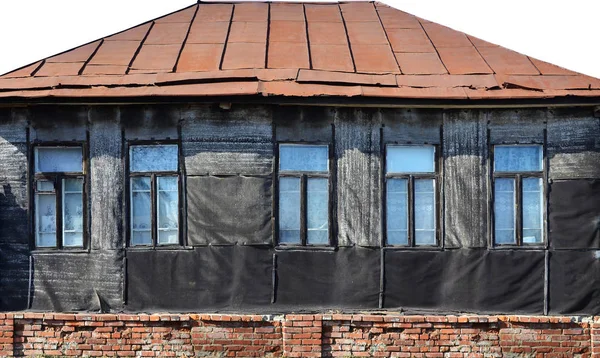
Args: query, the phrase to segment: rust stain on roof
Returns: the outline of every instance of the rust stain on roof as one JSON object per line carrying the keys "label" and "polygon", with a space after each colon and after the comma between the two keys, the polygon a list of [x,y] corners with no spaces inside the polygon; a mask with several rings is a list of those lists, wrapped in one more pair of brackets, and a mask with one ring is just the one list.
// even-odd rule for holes
{"label": "rust stain on roof", "polygon": [[121,32],[56,55],[0,76],[0,98],[77,98],[171,96],[245,96],[249,95],[310,97],[323,96],[477,100],[551,98],[572,96],[600,98],[600,80],[541,61],[379,3],[361,1],[345,3],[277,3],[253,2],[231,3],[200,3]]}

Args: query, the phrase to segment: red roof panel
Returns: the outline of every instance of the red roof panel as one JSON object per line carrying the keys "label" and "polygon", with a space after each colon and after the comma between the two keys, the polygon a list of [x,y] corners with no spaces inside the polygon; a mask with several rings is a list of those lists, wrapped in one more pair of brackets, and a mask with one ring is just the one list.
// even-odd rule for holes
{"label": "red roof panel", "polygon": [[353,22],[357,21],[364,22],[362,21],[371,22],[379,22],[379,18],[376,12],[374,7],[371,3],[365,2],[350,2],[348,3],[343,3],[339,5],[342,12],[342,15],[345,22]]}
{"label": "red roof panel", "polygon": [[149,22],[124,31],[108,37],[103,40],[107,41],[140,41],[144,39],[148,33],[152,24],[153,23]]}
{"label": "red roof panel", "polygon": [[271,20],[270,24],[269,37],[269,42],[288,42],[305,43],[307,42],[306,31],[306,26],[305,22],[291,21]]}
{"label": "red roof panel", "polygon": [[230,23],[228,22],[203,22],[196,19],[191,28],[186,42],[188,44],[204,43],[205,44],[224,44],[226,41]]}
{"label": "red roof panel", "polygon": [[447,72],[437,53],[395,53],[397,61],[403,74],[446,74]]}
{"label": "red roof panel", "polygon": [[270,10],[270,21],[305,21],[303,4],[277,3],[271,3]]}
{"label": "red roof panel", "polygon": [[395,57],[391,50],[389,45],[367,45],[362,44],[358,45],[352,45],[352,52],[357,72],[366,73],[400,73]]}
{"label": "red roof panel", "polygon": [[451,29],[447,27],[437,24],[428,22],[430,23],[424,23],[422,24],[429,37],[436,48],[447,47],[472,47],[472,44],[465,34]]}
{"label": "red roof panel", "polygon": [[471,47],[447,47],[437,48],[442,61],[450,74],[490,74],[494,72],[492,71],[474,47],[470,46]]}
{"label": "red roof panel", "polygon": [[61,76],[70,75],[72,76],[77,75],[82,68],[84,64],[80,62],[70,63],[52,63],[46,62],[35,74],[36,77],[42,77]]}
{"label": "red roof panel", "polygon": [[308,52],[308,47],[306,43],[278,42],[273,42],[269,44],[268,65],[269,68],[310,68]]}
{"label": "red roof panel", "polygon": [[415,53],[419,52],[432,53],[436,50],[422,28],[414,29],[408,29],[395,28],[387,30],[387,35],[394,52],[406,52]]}
{"label": "red roof panel", "polygon": [[181,45],[150,45],[144,44],[137,55],[131,67],[132,70],[157,70],[163,72],[170,72],[175,65],[181,49]]}
{"label": "red roof panel", "polygon": [[354,72],[354,68],[348,45],[321,45],[313,44],[311,40],[310,49],[313,69],[337,71],[350,72]]}
{"label": "red roof panel", "polygon": [[268,19],[269,9],[269,5],[265,3],[245,2],[247,3],[239,3],[235,4],[233,19],[234,22],[253,22],[251,21],[266,22]]}
{"label": "red roof panel", "polygon": [[348,22],[346,26],[351,45],[358,44],[388,44],[388,40],[379,20],[375,22]]}
{"label": "red roof panel", "polygon": [[190,26],[190,23],[156,23],[152,28],[146,39],[144,43],[151,45],[157,45],[180,44],[183,42]]}
{"label": "red roof panel", "polygon": [[478,48],[479,52],[488,65],[493,69],[495,73],[502,74],[511,74],[534,75],[541,74],[528,58],[528,57],[513,51],[498,46],[496,47],[486,47]]}
{"label": "red roof panel", "polygon": [[228,43],[227,46],[222,66],[222,69],[233,69],[256,68],[264,68],[265,64],[266,48],[264,43]]}
{"label": "red roof panel", "polygon": [[230,43],[266,43],[267,35],[267,22],[232,22],[231,25],[228,41]]}
{"label": "red roof panel", "polygon": [[196,15],[195,21],[206,22],[215,22],[224,21],[228,22],[231,20],[233,11],[233,4],[203,4],[200,6]]}
{"label": "red roof panel", "polygon": [[341,14],[338,5],[309,4],[306,4],[305,7],[306,14],[306,18],[308,22],[328,22],[333,23],[342,22]]}
{"label": "red roof panel", "polygon": [[102,41],[95,41],[95,42],[82,46],[58,55],[48,58],[45,62],[68,63],[81,62],[85,62],[89,60],[91,56],[97,49],[101,42]]}
{"label": "red roof panel", "polygon": [[200,3],[179,11],[0,76],[0,98],[32,98],[182,96],[231,95],[328,96],[355,96],[401,98],[458,99],[495,99],[548,98],[571,96],[600,98],[600,81],[517,53],[477,38],[411,15],[380,3],[356,2],[338,4],[270,3],[249,2],[235,3]]}
{"label": "red roof panel", "polygon": [[177,66],[177,72],[215,71],[219,69],[223,52],[224,46],[223,44],[187,44],[181,53]]}
{"label": "red roof panel", "polygon": [[95,65],[113,65],[128,66],[140,45],[140,41],[104,41],[89,63]]}
{"label": "red roof panel", "polygon": [[313,22],[309,21],[308,24],[308,34],[310,43],[315,45],[336,44],[340,45],[343,44],[347,46],[348,42],[347,35],[343,24],[341,23]]}

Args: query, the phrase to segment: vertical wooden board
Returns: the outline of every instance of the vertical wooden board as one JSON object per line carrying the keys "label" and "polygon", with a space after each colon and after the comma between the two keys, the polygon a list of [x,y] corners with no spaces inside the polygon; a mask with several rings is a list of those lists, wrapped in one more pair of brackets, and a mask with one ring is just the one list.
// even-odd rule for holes
{"label": "vertical wooden board", "polygon": [[327,107],[291,106],[280,106],[274,108],[274,117],[276,137],[276,142],[306,142],[331,143],[333,139],[333,113],[334,109]]}
{"label": "vertical wooden board", "polygon": [[381,148],[380,130],[381,126],[381,117],[379,112],[372,110],[338,108],[335,113],[335,156],[337,167],[337,202],[338,246],[351,246],[355,245],[369,247],[381,246],[381,160],[380,156]]}
{"label": "vertical wooden board", "polygon": [[122,142],[122,133],[120,125],[119,109],[115,107],[93,107],[90,111],[91,126],[90,131],[90,173],[88,177],[90,181],[90,194],[91,244],[92,249],[116,249],[123,246],[123,206],[124,184]]}
{"label": "vertical wooden board", "polygon": [[590,108],[582,109],[553,109],[548,125],[548,134],[547,155],[549,159],[549,179],[589,179],[600,178],[600,118],[594,118]]}
{"label": "vertical wooden board", "polygon": [[492,145],[501,144],[529,144],[533,143],[540,144],[544,144],[544,131],[546,128],[548,109],[524,109],[498,110],[494,109],[489,111],[490,142]]}
{"label": "vertical wooden board", "polygon": [[28,178],[28,161],[27,124],[25,119],[5,113],[0,124],[0,221],[1,225],[0,236],[0,242],[25,244],[29,243],[27,182]]}
{"label": "vertical wooden board", "polygon": [[88,118],[88,108],[85,106],[33,106],[30,111],[31,138],[32,142],[56,142],[79,141],[85,141],[86,137]]}
{"label": "vertical wooden board", "polygon": [[485,112],[476,110],[449,110],[444,113],[443,137],[444,179],[444,203],[445,247],[486,247],[488,234],[488,176],[487,117]]}
{"label": "vertical wooden board", "polygon": [[187,175],[228,174],[269,175],[273,170],[273,138],[272,115],[270,108],[262,106],[246,106],[234,107],[229,110],[225,110],[212,106],[185,108],[182,113],[182,146]]}
{"label": "vertical wooden board", "polygon": [[121,122],[125,135],[125,139],[130,141],[141,140],[153,140],[178,139],[178,124],[181,117],[181,106],[157,105],[148,106],[134,105],[130,106],[123,106],[120,108],[121,118]]}
{"label": "vertical wooden board", "polygon": [[382,109],[383,135],[383,141],[387,144],[440,144],[441,138],[442,112],[439,110],[417,109]]}

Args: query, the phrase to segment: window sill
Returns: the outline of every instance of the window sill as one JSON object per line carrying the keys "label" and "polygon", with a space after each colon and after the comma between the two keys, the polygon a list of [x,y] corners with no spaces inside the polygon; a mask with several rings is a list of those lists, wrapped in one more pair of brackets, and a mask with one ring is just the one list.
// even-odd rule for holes
{"label": "window sill", "polygon": [[71,249],[45,248],[37,248],[31,251],[32,256],[33,255],[37,255],[68,254],[86,254],[90,253],[90,249],[76,248]]}
{"label": "window sill", "polygon": [[441,247],[436,245],[437,246],[417,246],[413,247],[409,246],[386,246],[382,247],[383,250],[390,251],[442,251],[445,249]]}
{"label": "window sill", "polygon": [[189,250],[193,250],[193,247],[189,246],[173,245],[167,245],[165,246],[158,246],[154,247],[150,246],[136,246],[126,247],[127,252],[128,251],[174,251]]}
{"label": "window sill", "polygon": [[513,245],[494,245],[488,249],[496,251],[509,250],[535,251],[546,250],[547,248],[544,242],[540,244],[537,244],[533,245],[533,244],[521,246]]}
{"label": "window sill", "polygon": [[330,246],[315,246],[289,245],[279,245],[275,247],[275,251],[330,251],[336,251],[337,249],[336,247]]}

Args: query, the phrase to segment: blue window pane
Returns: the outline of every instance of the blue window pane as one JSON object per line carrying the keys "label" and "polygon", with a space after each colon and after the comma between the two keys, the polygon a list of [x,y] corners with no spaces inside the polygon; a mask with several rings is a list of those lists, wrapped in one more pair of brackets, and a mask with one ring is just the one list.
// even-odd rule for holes
{"label": "blue window pane", "polygon": [[431,146],[388,146],[386,158],[386,169],[387,173],[433,173],[435,170],[435,147]]}
{"label": "blue window pane", "polygon": [[83,179],[63,179],[63,245],[66,247],[74,247],[83,246]]}
{"label": "blue window pane", "polygon": [[328,172],[328,159],[329,155],[327,146],[323,145],[284,145],[280,145],[279,161],[280,171],[300,171],[323,172]]}
{"label": "blue window pane", "polygon": [[137,177],[131,179],[131,245],[148,245],[152,243],[151,228],[152,228],[151,219],[151,202],[150,181],[150,177]]}
{"label": "blue window pane", "polygon": [[543,201],[543,195],[542,178],[524,178],[522,182],[523,217],[523,243],[541,243],[543,240],[542,236],[543,218],[543,209],[542,205]]}
{"label": "blue window pane", "polygon": [[311,245],[320,244],[328,244],[328,238],[328,179],[324,178],[308,178],[307,183],[307,244]]}
{"label": "blue window pane", "polygon": [[176,244],[179,242],[178,235],[178,212],[179,208],[178,199],[178,177],[158,177],[158,196],[157,200],[158,218],[158,244]]}
{"label": "blue window pane", "polygon": [[178,145],[137,145],[130,148],[130,171],[135,172],[169,171],[177,171],[178,167]]}
{"label": "blue window pane", "polygon": [[36,194],[36,247],[54,247],[57,245],[56,234],[56,194]]}
{"label": "blue window pane", "polygon": [[387,241],[388,245],[408,245],[408,180],[404,179],[389,179],[387,182],[387,191],[386,197],[387,208],[386,213]]}
{"label": "blue window pane", "polygon": [[279,242],[285,244],[297,244],[301,243],[300,236],[300,178],[291,178],[281,177],[279,181]]}
{"label": "blue window pane", "polygon": [[79,173],[83,171],[82,147],[36,147],[36,153],[35,170],[37,173],[44,172],[77,172]]}
{"label": "blue window pane", "polygon": [[414,196],[415,237],[415,245],[434,245],[435,243],[436,220],[435,219],[435,181],[432,179],[419,179],[414,181],[415,195]]}
{"label": "blue window pane", "polygon": [[514,179],[506,178],[496,178],[494,184],[494,204],[495,244],[516,244],[515,229],[515,184]]}
{"label": "blue window pane", "polygon": [[513,172],[536,171],[541,171],[543,167],[542,162],[542,147],[538,145],[533,145],[529,146],[496,146],[494,150],[494,170],[497,172]]}

